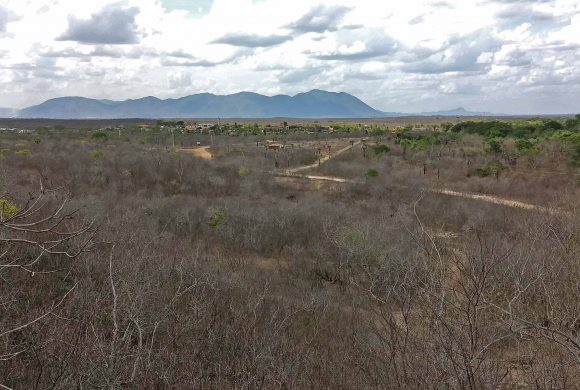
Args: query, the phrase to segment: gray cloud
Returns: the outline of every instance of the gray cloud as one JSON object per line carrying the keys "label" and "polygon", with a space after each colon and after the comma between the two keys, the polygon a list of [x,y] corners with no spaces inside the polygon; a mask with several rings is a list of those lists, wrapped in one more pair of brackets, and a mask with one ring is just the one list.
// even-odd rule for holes
{"label": "gray cloud", "polygon": [[312,32],[321,33],[329,31],[335,31],[338,29],[338,25],[351,8],[343,6],[331,6],[319,5],[311,9],[311,10],[296,21],[286,26],[287,27],[299,33],[307,33]]}
{"label": "gray cloud", "polygon": [[0,7],[0,33],[6,31],[6,24],[8,23],[9,17],[8,10],[5,8],[1,6]]}
{"label": "gray cloud", "polygon": [[55,58],[42,58],[42,57],[26,63],[18,63],[7,66],[0,66],[0,69],[12,70],[12,82],[25,83],[34,80],[46,79],[47,80],[66,80],[69,78],[62,73],[62,68],[57,66]]}
{"label": "gray cloud", "polygon": [[173,51],[166,54],[167,56],[176,58],[193,59],[196,57],[191,54],[187,53],[181,50],[175,50],[177,51]]}
{"label": "gray cloud", "polygon": [[98,46],[89,51],[85,51],[71,48],[67,48],[63,50],[52,50],[44,51],[39,53],[40,57],[53,58],[72,58],[89,59],[95,57],[120,58],[138,59],[144,57],[157,57],[160,53],[156,50],[144,47],[135,47],[130,50],[123,50],[117,47],[105,46]]}
{"label": "gray cloud", "polygon": [[545,3],[549,3],[554,1],[552,0],[489,0],[488,3],[510,4],[526,4]]}
{"label": "gray cloud", "polygon": [[135,22],[135,17],[140,11],[136,8],[121,8],[117,5],[111,5],[106,7],[86,20],[70,17],[68,30],[57,40],[64,41],[74,41],[86,44],[132,44],[138,42],[137,26]]}
{"label": "gray cloud", "polygon": [[278,80],[283,83],[288,84],[292,84],[297,83],[304,82],[309,79],[313,76],[321,72],[321,68],[308,68],[304,69],[291,70],[287,71],[278,76]]}
{"label": "gray cloud", "polygon": [[6,32],[6,28],[7,24],[13,21],[17,20],[17,19],[16,15],[6,8],[1,5],[0,6],[0,33],[2,33]]}
{"label": "gray cloud", "polygon": [[454,8],[452,3],[451,3],[447,1],[433,1],[435,2],[431,2],[429,5],[434,8],[445,8],[450,9]]}
{"label": "gray cloud", "polygon": [[373,81],[385,79],[387,76],[386,74],[382,74],[374,72],[364,72],[360,70],[357,71],[349,72],[344,75],[345,79],[349,80],[351,79],[356,80]]}
{"label": "gray cloud", "polygon": [[476,62],[477,57],[475,57],[471,54],[467,54],[463,55],[459,55],[448,61],[442,58],[440,61],[436,61],[432,60],[428,61],[404,65],[402,68],[403,71],[409,73],[436,74],[456,72],[478,72],[483,71],[486,67],[485,65]]}
{"label": "gray cloud", "polygon": [[50,58],[73,58],[85,60],[87,61],[94,57],[101,57],[118,59],[122,58],[127,59],[152,58],[167,58],[191,60],[198,60],[195,56],[180,50],[168,52],[163,52],[151,47],[131,46],[128,50],[118,46],[100,45],[89,50],[85,50],[72,48],[67,48],[63,50],[46,49],[38,53],[39,57]]}
{"label": "gray cloud", "polygon": [[482,90],[481,86],[473,83],[450,83],[448,84],[443,84],[439,86],[439,90],[444,94],[451,95],[475,95],[480,94]]}
{"label": "gray cloud", "polygon": [[419,15],[409,20],[408,24],[413,25],[419,24],[424,22],[424,17],[423,15]]}
{"label": "gray cloud", "polygon": [[433,74],[438,74],[454,72],[481,72],[489,68],[490,64],[479,61],[480,56],[485,53],[494,53],[500,49],[503,43],[493,37],[486,31],[481,30],[464,36],[455,36],[449,39],[442,49],[437,51],[423,60],[412,62],[403,66],[402,70],[408,73]]}
{"label": "gray cloud", "polygon": [[525,49],[529,52],[538,51],[543,52],[547,51],[560,52],[569,52],[571,51],[580,53],[580,44],[567,43],[562,41],[552,41],[542,45],[538,45],[534,47],[529,48]]}
{"label": "gray cloud", "polygon": [[525,8],[523,9],[519,6],[512,6],[497,13],[496,16],[501,19],[514,19],[518,20],[543,21],[556,19],[554,15],[543,12],[536,11],[530,8]]}
{"label": "gray cloud", "polygon": [[365,49],[361,51],[336,50],[331,52],[306,53],[311,55],[311,57],[319,60],[332,61],[338,60],[339,61],[360,61],[385,56],[394,53],[398,47],[398,43],[390,37],[375,37],[365,41]]}
{"label": "gray cloud", "polygon": [[252,54],[253,50],[249,49],[240,49],[233,54],[221,60],[213,61],[192,56],[180,52],[176,53],[169,53],[165,54],[165,58],[161,61],[161,65],[171,67],[199,67],[208,68],[239,61],[244,58]]}
{"label": "gray cloud", "polygon": [[188,61],[166,60],[161,61],[162,66],[177,67],[205,67],[207,68],[216,66],[227,63],[231,60],[229,59],[218,61],[211,61],[203,59],[197,59],[199,60]]}
{"label": "gray cloud", "polygon": [[62,51],[50,50],[41,52],[38,54],[42,57],[51,58],[82,58],[87,56],[87,54],[77,50],[70,48],[66,48],[68,49],[60,50]]}
{"label": "gray cloud", "polygon": [[[517,5],[514,4],[507,7],[496,14],[499,23],[499,27],[505,29],[511,29],[526,23],[530,24],[532,29],[535,30],[544,31],[562,26],[570,23],[571,15],[565,15],[559,16],[548,13],[535,10],[529,6]],[[530,4],[530,1],[525,2]]]}
{"label": "gray cloud", "polygon": [[531,65],[532,61],[528,53],[524,51],[520,50],[514,50],[506,55],[500,60],[496,61],[496,64],[505,66],[516,67],[522,67]]}
{"label": "gray cloud", "polygon": [[261,36],[252,34],[240,33],[229,33],[211,42],[215,44],[225,44],[233,46],[244,47],[248,48],[267,47],[275,46],[293,39],[291,36],[285,35],[281,35]]}

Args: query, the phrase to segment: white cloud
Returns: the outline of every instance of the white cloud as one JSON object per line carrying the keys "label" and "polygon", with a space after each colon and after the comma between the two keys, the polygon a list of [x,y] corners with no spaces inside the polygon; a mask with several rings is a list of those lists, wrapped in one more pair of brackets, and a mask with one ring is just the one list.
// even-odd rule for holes
{"label": "white cloud", "polygon": [[94,14],[88,19],[78,19],[72,15],[69,19],[69,23],[68,30],[61,36],[57,39],[64,41],[74,41],[87,44],[129,44],[138,43],[137,27],[135,21],[135,16],[139,13],[139,9],[134,7],[128,8],[123,8],[114,4],[106,7]]}
{"label": "white cloud", "polygon": [[349,92],[385,111],[428,111],[460,106],[485,111],[515,113],[576,111],[579,105],[580,64],[580,5],[577,0],[505,1],[464,0],[458,1],[407,0],[403,3],[371,0],[259,0],[50,0],[3,0],[0,10],[0,106],[27,106],[55,96],[80,95],[91,97],[121,99],[145,96],[174,97],[200,92],[231,93],[245,90],[268,94],[301,92],[314,88]]}

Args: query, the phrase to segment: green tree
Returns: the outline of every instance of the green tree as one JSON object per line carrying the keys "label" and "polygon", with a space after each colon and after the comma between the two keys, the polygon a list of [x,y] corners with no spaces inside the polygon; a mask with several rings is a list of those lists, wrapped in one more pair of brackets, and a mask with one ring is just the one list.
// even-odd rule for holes
{"label": "green tree", "polygon": [[498,154],[502,152],[502,144],[500,140],[496,139],[492,139],[488,141],[488,145],[487,148],[488,152],[494,154]]}
{"label": "green tree", "polygon": [[555,131],[564,129],[564,127],[561,123],[554,120],[550,120],[546,122],[545,122],[543,126],[544,131]]}

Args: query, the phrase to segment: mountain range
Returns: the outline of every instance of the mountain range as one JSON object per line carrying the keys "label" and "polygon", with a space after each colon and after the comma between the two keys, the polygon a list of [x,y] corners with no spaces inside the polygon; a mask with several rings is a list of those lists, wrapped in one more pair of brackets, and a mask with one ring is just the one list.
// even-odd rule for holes
{"label": "mountain range", "polygon": [[151,97],[121,101],[91,99],[82,97],[64,97],[51,99],[43,103],[20,110],[0,109],[0,117],[4,116],[22,118],[64,119],[178,118],[374,118],[416,115],[431,116],[470,116],[493,115],[489,113],[476,113],[467,111],[462,108],[448,111],[414,114],[378,111],[354,96],[343,92],[337,93],[318,90],[312,91],[291,96],[286,95],[266,96],[255,93],[243,92],[230,95],[216,95],[208,93],[197,94],[175,99],[162,99]]}
{"label": "mountain range", "polygon": [[438,111],[432,112],[424,112],[415,114],[421,116],[502,116],[502,114],[496,114],[488,112],[480,112],[468,111],[461,107],[449,110]]}
{"label": "mountain range", "polygon": [[0,118],[9,118],[15,116],[18,112],[18,110],[9,108],[4,108],[0,107]]}

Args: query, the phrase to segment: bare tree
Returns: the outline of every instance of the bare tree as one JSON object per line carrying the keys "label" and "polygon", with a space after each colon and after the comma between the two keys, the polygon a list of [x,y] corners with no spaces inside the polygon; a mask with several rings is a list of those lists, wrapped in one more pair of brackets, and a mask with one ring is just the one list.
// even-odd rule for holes
{"label": "bare tree", "polygon": [[[13,204],[10,213],[6,208],[6,200],[3,204],[4,209],[0,213],[0,279],[2,303],[0,310],[3,319],[0,323],[0,338],[2,342],[2,349],[0,353],[0,361],[8,361],[30,350],[30,344],[18,341],[22,339],[19,335],[34,325],[50,318],[58,317],[57,311],[78,286],[76,281],[59,296],[47,298],[50,302],[41,309],[30,312],[24,307],[19,306],[22,296],[17,287],[23,283],[29,283],[25,278],[53,274],[68,276],[75,259],[92,248],[95,230],[95,221],[84,222],[79,215],[79,209],[69,210],[69,198],[59,199],[58,193],[46,190],[41,183],[39,194],[31,194],[22,207]],[[33,293],[43,300],[45,292],[38,290]]]}

